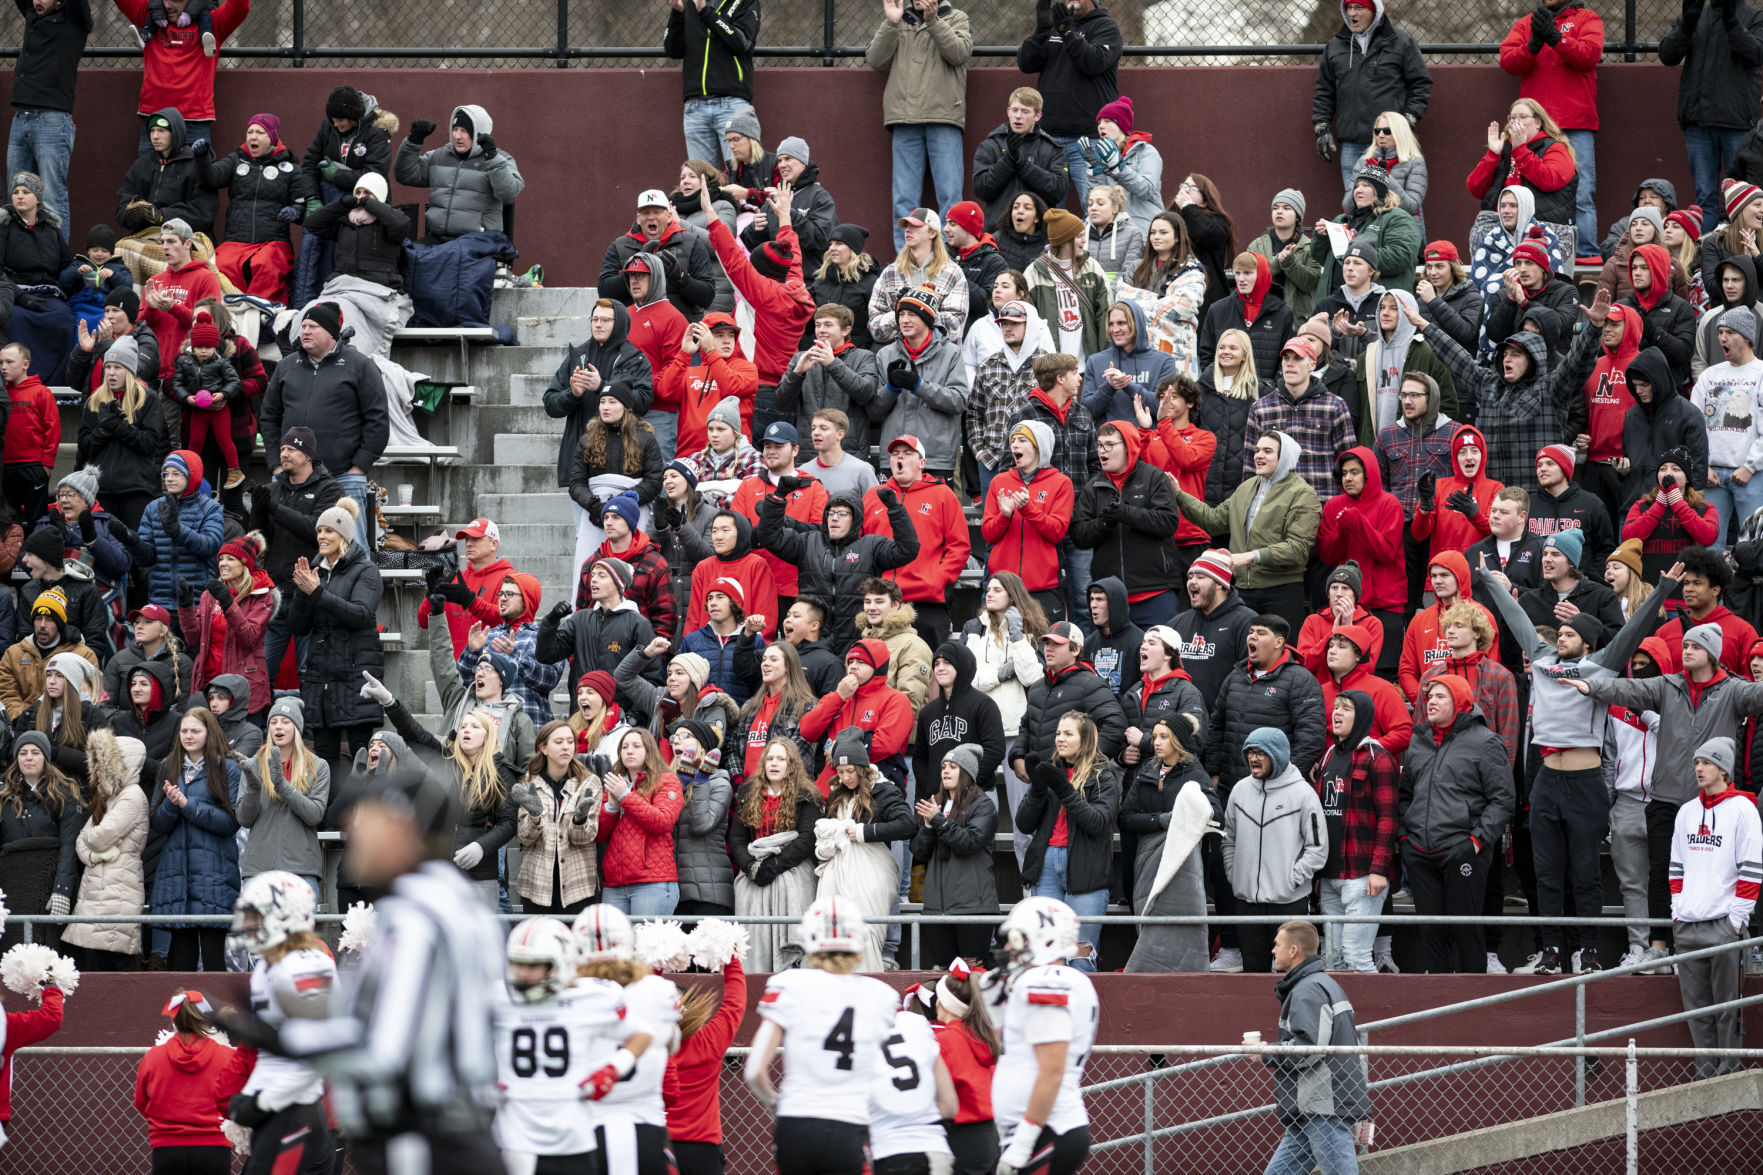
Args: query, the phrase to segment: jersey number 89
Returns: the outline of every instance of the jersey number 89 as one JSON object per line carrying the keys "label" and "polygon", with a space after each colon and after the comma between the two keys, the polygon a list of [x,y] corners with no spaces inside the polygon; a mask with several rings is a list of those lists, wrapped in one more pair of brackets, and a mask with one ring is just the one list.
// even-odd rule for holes
{"label": "jersey number 89", "polygon": [[[515,1029],[512,1035],[512,1065],[515,1075],[522,1078],[534,1077],[540,1068],[540,1039],[534,1029],[523,1027]],[[545,1030],[542,1037],[543,1069],[545,1076],[554,1078],[563,1076],[568,1070],[570,1055],[568,1031],[561,1027],[552,1027]]]}

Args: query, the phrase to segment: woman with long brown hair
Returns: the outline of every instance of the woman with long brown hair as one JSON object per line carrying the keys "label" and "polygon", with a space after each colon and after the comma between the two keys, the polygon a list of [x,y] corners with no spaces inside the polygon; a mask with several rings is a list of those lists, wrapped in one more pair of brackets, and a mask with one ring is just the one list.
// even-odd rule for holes
{"label": "woman with long brown hair", "polygon": [[[813,899],[815,886],[813,871],[814,826],[821,813],[819,794],[805,766],[798,744],[792,739],[775,735],[765,744],[758,767],[738,793],[729,851],[738,871],[734,883],[736,916],[800,916]],[[766,973],[789,969],[800,962],[802,953],[795,925],[776,924],[750,926],[749,960],[757,972]]]}
{"label": "woman with long brown hair", "polygon": [[807,741],[799,733],[799,720],[818,700],[807,681],[797,648],[787,641],[779,641],[766,646],[758,659],[759,686],[744,704],[724,746],[723,760],[737,786],[760,773],[760,759],[771,739],[782,737],[793,740],[805,758],[812,753]]}
{"label": "woman with long brown hair", "polygon": [[628,382],[602,382],[598,394],[598,413],[588,420],[573,455],[567,489],[578,512],[573,568],[577,572],[606,538],[599,522],[606,503],[627,490],[635,492],[640,509],[638,528],[648,528],[650,504],[661,494],[665,460],[655,431],[636,410],[636,393]]}
{"label": "woman with long brown hair", "polygon": [[[1488,123],[1486,150],[1466,181],[1469,194],[1481,200],[1484,211],[1493,211],[1499,192],[1509,186],[1522,186],[1534,194],[1536,218],[1554,225],[1571,227],[1576,223],[1578,178],[1576,154],[1563,131],[1542,105],[1530,97],[1513,100],[1504,127],[1498,122]],[[1579,242],[1581,252],[1589,247],[1589,242]]]}
{"label": "woman with long brown hair", "polygon": [[[1097,728],[1091,715],[1071,709],[1060,718],[1056,727],[1054,759],[1032,766],[1029,790],[1016,811],[1015,826],[1030,832],[1031,842],[1025,856],[1022,874],[1038,896],[1049,896],[1066,903],[1081,916],[1105,914],[1109,891],[1115,817],[1120,805],[1121,787],[1119,771],[1099,750]],[[1095,971],[1101,926],[1087,923],[1080,929],[1080,954],[1069,962],[1076,970]]]}
{"label": "woman with long brown hair", "polygon": [[1000,1150],[991,1101],[991,1080],[1003,1044],[979,989],[977,963],[965,958],[954,958],[936,984],[935,1020],[943,1027],[937,1035],[939,1050],[956,1092],[958,1109],[953,1119],[945,1124],[945,1131],[955,1160],[952,1175],[993,1175]]}
{"label": "woman with long brown hair", "polygon": [[1233,285],[1228,275],[1231,263],[1237,252],[1234,221],[1223,207],[1221,193],[1213,181],[1200,173],[1189,173],[1179,186],[1169,209],[1178,212],[1185,223],[1194,253],[1206,270],[1207,278],[1206,306],[1233,293]]}
{"label": "woman with long brown hair", "polygon": [[[145,904],[142,854],[148,834],[147,799],[140,783],[146,751],[138,739],[116,737],[109,729],[100,727],[88,734],[86,748],[90,804],[86,823],[76,837],[75,850],[83,869],[73,913],[124,917],[141,913]],[[67,926],[62,942],[81,951],[77,962],[83,971],[133,971],[142,952],[140,926],[131,923],[75,924]]]}
{"label": "woman with long brown hair", "polygon": [[75,840],[87,817],[78,784],[53,764],[49,736],[31,729],[18,736],[12,750],[12,760],[0,780],[0,855],[12,858],[0,872],[9,906],[17,913],[64,915],[71,912],[79,872]]}
{"label": "woman with long brown hair", "polygon": [[[1050,624],[1043,610],[1016,573],[997,572],[989,576],[979,616],[965,624],[959,638],[976,660],[973,686],[988,695],[998,708],[1007,744],[1016,739],[1026,707],[1026,690],[1039,679],[1044,669],[1037,649]],[[1027,781],[1017,777],[1006,754],[1004,765],[1005,800],[1013,812],[1027,790]],[[1019,866],[1029,838],[1019,831],[1014,838]]]}
{"label": "woman with long brown hair", "polygon": [[[217,720],[209,711],[198,707],[186,713],[178,723],[177,744],[164,758],[151,807],[150,827],[155,836],[164,838],[153,881],[151,906],[153,914],[231,914],[241,886],[236,832],[240,826],[234,807],[242,776]],[[171,928],[167,967],[173,971],[225,970],[225,926],[175,924]]]}
{"label": "woman with long brown hair", "polygon": [[570,720],[553,720],[540,729],[524,778],[511,789],[510,797],[517,810],[517,838],[522,852],[516,886],[525,913],[572,916],[585,908],[599,888],[596,847],[602,783],[576,753],[578,735]]}
{"label": "woman with long brown hair", "polygon": [[27,710],[15,727],[28,727],[46,734],[51,742],[51,761],[83,788],[87,780],[87,743],[89,731],[110,726],[111,712],[91,699],[100,682],[99,673],[84,658],[72,653],[56,653],[44,666],[44,692],[33,711]]}
{"label": "woman with long brown hair", "polygon": [[672,915],[680,898],[673,829],[686,800],[680,779],[664,765],[656,738],[646,729],[632,728],[620,740],[617,762],[602,776],[603,798],[599,815],[598,840],[603,844],[601,870],[604,883],[602,901],[623,912],[640,916]]}
{"label": "woman with long brown hair", "polygon": [[1675,447],[1661,455],[1654,485],[1631,506],[1621,528],[1621,540],[1641,539],[1643,546],[1641,578],[1656,582],[1691,546],[1713,547],[1723,539],[1722,519],[1715,507],[1690,480],[1691,457],[1685,449]]}
{"label": "woman with long brown hair", "polygon": [[720,1087],[726,1054],[746,1011],[746,973],[737,954],[724,963],[719,991],[707,985],[690,989],[683,997],[679,1023],[680,1047],[669,1060],[665,1085],[668,1135],[681,1175],[720,1175],[723,1169]]}

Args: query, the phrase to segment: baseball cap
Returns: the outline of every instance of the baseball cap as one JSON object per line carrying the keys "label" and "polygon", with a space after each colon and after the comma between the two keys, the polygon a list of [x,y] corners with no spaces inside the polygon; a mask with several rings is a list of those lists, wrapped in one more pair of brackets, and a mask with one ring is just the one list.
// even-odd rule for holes
{"label": "baseball cap", "polygon": [[455,539],[469,538],[488,538],[499,541],[499,529],[493,521],[487,518],[480,517],[472,520],[468,526],[455,533]]}
{"label": "baseball cap", "polygon": [[1078,625],[1070,621],[1061,621],[1051,625],[1043,637],[1043,642],[1057,640],[1081,647],[1084,642],[1084,636]]}
{"label": "baseball cap", "polygon": [[126,619],[130,622],[143,618],[158,621],[169,625],[171,621],[171,616],[168,610],[161,605],[153,604],[148,604],[140,608],[129,612]]}
{"label": "baseball cap", "polygon": [[651,262],[648,255],[641,253],[636,253],[626,263],[621,272],[626,274],[633,273],[652,274]]}
{"label": "baseball cap", "polygon": [[1000,319],[1017,319],[1025,321],[1029,318],[1030,307],[1026,303],[1020,300],[1013,300],[1006,303],[996,311],[995,318]]}
{"label": "baseball cap", "polygon": [[934,209],[926,208],[916,208],[899,219],[897,223],[899,227],[928,227],[935,231],[941,231],[941,221]]}
{"label": "baseball cap", "polygon": [[1288,351],[1297,352],[1314,361],[1317,359],[1319,353],[1317,340],[1307,335],[1296,335],[1285,343],[1281,350],[1282,354]]}
{"label": "baseball cap", "polygon": [[781,421],[773,421],[765,430],[761,439],[762,443],[799,444],[799,435],[794,425]]}
{"label": "baseball cap", "polygon": [[909,434],[901,434],[888,443],[887,450],[890,454],[896,446],[905,445],[913,448],[922,459],[927,459],[925,446],[916,436]]}
{"label": "baseball cap", "polygon": [[638,197],[637,210],[653,207],[668,207],[670,202],[665,194],[659,189],[649,189],[642,192]]}

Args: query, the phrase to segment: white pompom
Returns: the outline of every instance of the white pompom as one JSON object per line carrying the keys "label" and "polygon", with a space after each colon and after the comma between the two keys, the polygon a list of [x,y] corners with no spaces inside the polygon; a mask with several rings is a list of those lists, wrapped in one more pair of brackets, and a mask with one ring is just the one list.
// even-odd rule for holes
{"label": "white pompom", "polygon": [[16,993],[40,997],[45,977],[52,978],[65,996],[71,996],[77,988],[81,976],[71,960],[38,943],[19,943],[0,957],[0,982]]}
{"label": "white pompom", "polygon": [[9,917],[10,912],[5,905],[5,896],[4,891],[0,891],[0,933],[4,932],[6,922]]}
{"label": "white pompom", "polygon": [[376,916],[374,908],[362,901],[351,905],[344,915],[338,947],[341,952],[359,954],[363,952],[374,931]]}
{"label": "white pompom", "polygon": [[676,972],[685,970],[690,964],[689,938],[680,923],[671,920],[638,923],[635,932],[637,957],[653,970],[663,972]]}
{"label": "white pompom", "polygon": [[743,958],[749,949],[749,934],[745,926],[721,919],[711,918],[700,921],[688,937],[691,962],[713,972],[721,972],[732,958]]}
{"label": "white pompom", "polygon": [[230,1119],[222,1118],[220,1122],[221,1133],[231,1142],[234,1153],[241,1157],[248,1157],[250,1153],[252,1131]]}

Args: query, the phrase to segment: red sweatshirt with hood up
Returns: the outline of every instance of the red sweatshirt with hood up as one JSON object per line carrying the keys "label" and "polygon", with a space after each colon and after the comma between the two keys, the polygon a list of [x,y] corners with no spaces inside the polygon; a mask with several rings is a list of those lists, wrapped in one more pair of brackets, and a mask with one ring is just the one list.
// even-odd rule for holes
{"label": "red sweatshirt with hood up", "polygon": [[[1488,515],[1493,498],[1505,485],[1486,476],[1488,465],[1488,446],[1483,434],[1471,425],[1460,426],[1451,441],[1451,453],[1454,476],[1437,479],[1432,510],[1426,510],[1417,505],[1412,524],[1412,532],[1415,540],[1430,539],[1429,557],[1434,558],[1447,551],[1460,553],[1491,533]],[[1460,490],[1469,492],[1479,508],[1473,519],[1445,504],[1451,495]],[[1461,455],[1462,449],[1472,443],[1483,456],[1473,475],[1465,473]]]}
{"label": "red sweatshirt with hood up", "polygon": [[1364,470],[1365,484],[1357,498],[1344,492],[1329,499],[1322,509],[1316,548],[1323,563],[1337,566],[1353,559],[1360,566],[1362,585],[1359,602],[1366,608],[1379,611],[1404,610],[1407,599],[1407,577],[1403,537],[1404,514],[1399,500],[1383,488],[1381,469],[1371,448],[1360,445],[1340,455],[1335,462],[1335,481],[1339,483],[1344,462],[1356,458]]}

